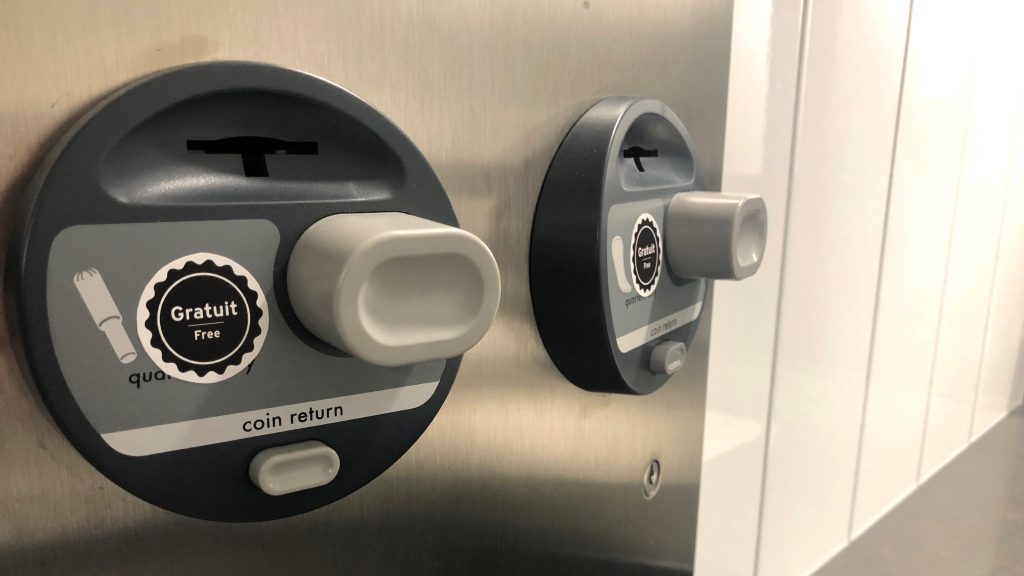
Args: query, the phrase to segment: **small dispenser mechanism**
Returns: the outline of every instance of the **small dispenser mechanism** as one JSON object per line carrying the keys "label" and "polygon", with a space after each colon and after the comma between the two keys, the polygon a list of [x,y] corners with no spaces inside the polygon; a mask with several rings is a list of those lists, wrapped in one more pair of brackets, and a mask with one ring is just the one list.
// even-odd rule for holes
{"label": "small dispenser mechanism", "polygon": [[711,279],[741,280],[755,273],[762,262],[766,236],[766,206],[759,196],[708,192],[690,137],[678,117],[663,103],[648,99],[613,97],[600,102],[583,115],[566,136],[549,169],[536,208],[530,252],[530,284],[535,315],[544,344],[558,369],[574,384],[591,391],[648,394],[666,383],[671,375],[682,368],[704,307]]}

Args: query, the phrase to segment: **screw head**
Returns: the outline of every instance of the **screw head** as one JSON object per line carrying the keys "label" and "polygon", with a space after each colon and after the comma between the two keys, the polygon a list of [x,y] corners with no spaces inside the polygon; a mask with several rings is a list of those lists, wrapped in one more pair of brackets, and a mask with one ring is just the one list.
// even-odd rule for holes
{"label": "screw head", "polygon": [[652,499],[657,493],[660,487],[661,479],[661,466],[659,460],[653,459],[648,464],[644,472],[642,486],[645,499]]}

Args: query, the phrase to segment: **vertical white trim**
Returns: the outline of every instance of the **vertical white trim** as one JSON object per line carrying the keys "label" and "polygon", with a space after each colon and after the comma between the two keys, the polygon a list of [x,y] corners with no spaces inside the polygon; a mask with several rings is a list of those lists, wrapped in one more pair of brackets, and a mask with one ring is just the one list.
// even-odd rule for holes
{"label": "vertical white trim", "polygon": [[847,542],[853,539],[856,506],[860,480],[862,453],[865,429],[866,417],[871,389],[872,372],[879,311],[879,303],[884,277],[884,267],[888,233],[888,227],[898,143],[903,106],[903,100],[914,8],[914,1],[910,0],[908,11],[900,83],[897,95],[898,101],[892,139],[892,151],[890,159],[885,208],[883,214],[883,228],[878,261],[878,272],[876,282],[875,296],[865,378],[865,386],[862,402],[859,431],[855,456],[854,475],[850,500],[847,534]]}
{"label": "vertical white trim", "polygon": [[[997,274],[999,267],[1000,257],[1003,247],[1003,232],[1007,202],[1012,184],[1017,150],[1021,139],[1021,130],[1018,128],[1014,135],[1014,140],[1011,153],[1007,167],[1007,176],[1003,192],[1002,207],[1000,213],[999,231],[994,264],[992,271],[984,329],[982,336],[981,359],[979,363],[976,377],[974,395],[971,409],[969,433],[967,445],[973,443],[976,438],[974,426],[978,405],[978,398],[981,391],[981,375],[985,366],[986,349],[988,342],[988,331],[994,305],[993,296],[995,292]],[[1019,100],[1015,114],[1014,125],[1019,127],[1022,107]],[[999,421],[1000,417],[993,424]]]}
{"label": "vertical white trim", "polygon": [[[957,186],[954,198],[954,215],[950,223],[950,232],[946,250],[946,263],[940,299],[940,307],[937,327],[941,330],[945,309],[944,302],[949,276],[949,259],[952,249],[957,218],[955,211],[962,190],[963,178],[963,170],[967,147],[967,141],[974,109],[973,110],[974,93],[977,67],[976,62],[972,68],[968,100],[967,116],[964,125],[964,133],[962,137],[961,155],[957,177]],[[920,437],[917,471],[915,475],[915,485],[920,485],[924,462],[925,445],[927,440],[938,351],[940,338],[936,337],[933,347],[931,373],[927,390],[923,428]],[[979,42],[980,35],[975,39],[976,49]]]}
{"label": "vertical white trim", "polygon": [[764,521],[765,499],[768,473],[768,460],[771,442],[771,428],[777,371],[779,331],[785,282],[791,199],[795,169],[802,100],[805,88],[806,51],[809,38],[809,26],[811,6],[811,0],[804,0],[801,4],[800,35],[796,83],[793,107],[793,119],[791,131],[789,162],[786,186],[786,205],[780,268],[779,281],[773,341],[772,364],[766,414],[761,476],[761,484],[754,558],[754,575],[759,574],[761,569],[761,552]]}

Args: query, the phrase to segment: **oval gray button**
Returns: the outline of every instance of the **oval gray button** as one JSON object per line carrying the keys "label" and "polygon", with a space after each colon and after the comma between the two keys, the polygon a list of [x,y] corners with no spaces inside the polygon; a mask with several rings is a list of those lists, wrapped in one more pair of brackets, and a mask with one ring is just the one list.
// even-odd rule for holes
{"label": "oval gray button", "polygon": [[249,465],[249,474],[252,481],[265,493],[272,496],[277,496],[326,485],[337,476],[341,460],[333,449],[319,441],[304,442],[265,449],[255,456]]}

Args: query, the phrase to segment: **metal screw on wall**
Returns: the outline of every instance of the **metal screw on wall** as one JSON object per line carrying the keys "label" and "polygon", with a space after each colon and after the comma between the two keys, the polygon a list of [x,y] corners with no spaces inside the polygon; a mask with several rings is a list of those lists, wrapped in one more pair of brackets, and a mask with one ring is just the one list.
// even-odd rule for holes
{"label": "metal screw on wall", "polygon": [[657,493],[660,487],[661,479],[661,466],[659,460],[653,458],[647,466],[644,473],[642,485],[644,497],[651,500]]}

